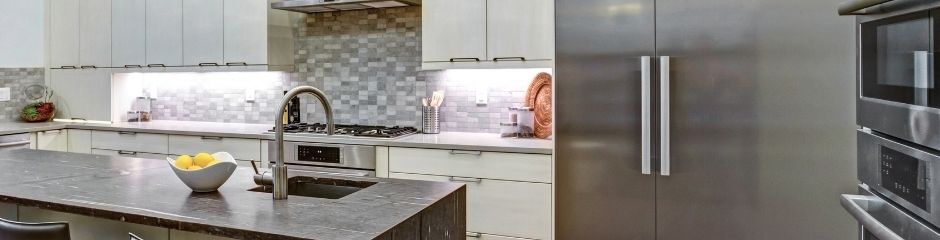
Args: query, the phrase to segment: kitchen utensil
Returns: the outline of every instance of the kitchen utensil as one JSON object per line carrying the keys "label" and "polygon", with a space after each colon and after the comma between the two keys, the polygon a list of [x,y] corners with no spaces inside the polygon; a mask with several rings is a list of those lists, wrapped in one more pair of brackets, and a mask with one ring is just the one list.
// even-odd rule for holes
{"label": "kitchen utensil", "polygon": [[514,122],[509,122],[511,123],[500,123],[500,136],[503,137],[517,137],[518,133],[518,123]]}
{"label": "kitchen utensil", "polygon": [[422,132],[426,134],[436,134],[440,133],[439,118],[440,113],[439,112],[439,108],[434,106],[427,106],[423,107],[422,126]]}
{"label": "kitchen utensil", "polygon": [[541,72],[534,78],[528,89],[525,99],[525,107],[531,107],[534,111],[534,119],[533,128],[535,137],[540,138],[547,138],[551,137],[552,133],[552,76],[546,72]]}
{"label": "kitchen utensil", "polygon": [[220,162],[199,170],[185,170],[175,167],[175,159],[167,157],[167,161],[170,167],[181,181],[195,192],[211,192],[215,191],[227,181],[237,167],[234,157],[230,154],[226,152],[218,152],[211,155]]}

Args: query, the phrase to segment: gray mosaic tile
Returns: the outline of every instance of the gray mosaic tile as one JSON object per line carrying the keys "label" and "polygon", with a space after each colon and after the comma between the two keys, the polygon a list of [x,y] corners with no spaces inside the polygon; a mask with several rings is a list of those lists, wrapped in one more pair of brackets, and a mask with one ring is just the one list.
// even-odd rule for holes
{"label": "gray mosaic tile", "polygon": [[0,120],[5,121],[18,120],[20,111],[24,106],[32,101],[27,98],[24,93],[25,88],[34,84],[44,84],[44,69],[40,68],[0,68],[0,87],[11,88],[11,101],[0,102]]}

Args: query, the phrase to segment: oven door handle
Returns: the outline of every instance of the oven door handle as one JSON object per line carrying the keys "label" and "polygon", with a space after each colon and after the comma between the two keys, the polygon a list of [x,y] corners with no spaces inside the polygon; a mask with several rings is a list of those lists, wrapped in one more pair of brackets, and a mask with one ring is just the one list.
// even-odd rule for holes
{"label": "oven door handle", "polygon": [[869,232],[880,240],[905,240],[879,221],[866,211],[866,208],[871,204],[888,204],[881,199],[875,196],[867,196],[843,194],[841,197],[841,205],[862,225],[865,230]]}
{"label": "oven door handle", "polygon": [[893,1],[894,0],[851,0],[840,3],[838,6],[838,15],[859,15],[872,14],[870,13],[859,13],[858,11],[885,3]]}

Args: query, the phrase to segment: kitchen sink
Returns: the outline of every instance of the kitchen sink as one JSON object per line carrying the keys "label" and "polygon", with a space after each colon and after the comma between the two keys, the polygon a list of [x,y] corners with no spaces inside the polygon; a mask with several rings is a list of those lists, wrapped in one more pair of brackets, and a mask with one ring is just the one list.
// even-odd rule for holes
{"label": "kitchen sink", "polygon": [[[288,179],[288,195],[294,196],[333,199],[339,199],[373,185],[377,182],[358,181],[304,176],[295,176]],[[272,193],[274,187],[265,185],[250,189],[247,191]]]}

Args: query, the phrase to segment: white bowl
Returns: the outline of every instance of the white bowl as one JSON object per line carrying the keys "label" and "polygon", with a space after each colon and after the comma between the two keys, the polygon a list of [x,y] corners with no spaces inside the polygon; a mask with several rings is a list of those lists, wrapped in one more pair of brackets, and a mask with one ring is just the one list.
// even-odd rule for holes
{"label": "white bowl", "polygon": [[175,166],[175,160],[167,156],[167,162],[173,170],[178,178],[186,185],[196,192],[211,192],[215,191],[228,180],[238,166],[235,160],[228,152],[218,152],[211,155],[220,162],[199,170],[186,170],[180,169]]}

